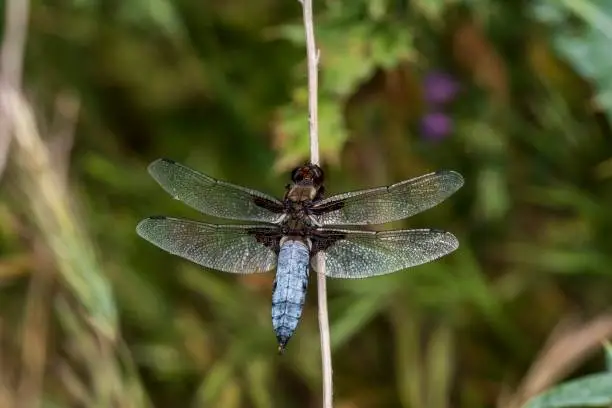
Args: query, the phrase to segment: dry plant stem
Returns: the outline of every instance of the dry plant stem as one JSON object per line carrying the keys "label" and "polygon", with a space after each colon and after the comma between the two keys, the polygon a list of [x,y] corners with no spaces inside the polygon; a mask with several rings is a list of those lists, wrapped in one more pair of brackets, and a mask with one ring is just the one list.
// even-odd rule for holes
{"label": "dry plant stem", "polygon": [[[54,277],[53,272],[46,267],[40,266],[32,275],[27,303],[24,328],[22,338],[22,362],[23,368],[19,385],[19,398],[23,407],[36,407],[40,397],[43,381],[46,358],[46,341],[48,328],[49,312],[51,308],[52,286]],[[63,182],[61,186],[66,194],[69,158],[78,116],[78,98],[70,93],[72,103],[67,104],[74,109],[67,109],[58,103],[56,107],[56,127],[53,132],[53,139],[57,148],[53,159],[61,168],[56,169]],[[39,265],[47,265],[53,263],[51,259],[47,259],[50,255],[42,242],[39,240],[35,249],[39,259]],[[58,101],[66,99],[66,92],[58,97]]]}
{"label": "dry plant stem", "polygon": [[316,47],[314,31],[312,4],[312,0],[300,0],[303,8],[303,17],[305,29],[307,52],[308,78],[309,135],[310,137],[310,147],[311,163],[319,165],[319,158],[318,127],[318,71],[319,53]]}
{"label": "dry plant stem", "polygon": [[[7,108],[9,99],[13,93],[19,92],[21,87],[23,61],[28,28],[29,10],[29,0],[7,0],[5,4],[5,17],[3,39],[0,51],[0,175],[4,172],[10,146],[12,127],[12,121]],[[13,406],[8,400],[14,394],[5,386],[9,382],[4,378],[0,377],[1,387],[1,406]],[[31,364],[28,368],[39,372],[40,364],[35,364],[44,360],[44,348],[38,344],[40,353],[32,353],[37,361],[30,360]],[[40,389],[41,375],[37,375],[38,381],[34,380],[28,384],[32,395],[30,401],[35,401]],[[24,335],[25,343],[32,343],[32,337]],[[22,351],[24,355],[28,346],[24,345]],[[24,385],[23,379],[20,385]],[[41,328],[42,333],[46,331]]]}
{"label": "dry plant stem", "polygon": [[[8,0],[5,4],[5,29],[3,35],[3,41],[0,53],[0,100],[4,98],[4,95],[7,90],[19,90],[21,82],[24,50],[27,36],[28,21],[29,15],[29,0]],[[5,110],[0,106],[0,174],[2,174],[5,166],[11,139],[11,123]]]}
{"label": "dry plant stem", "polygon": [[63,183],[62,187],[67,193],[68,176],[71,151],[74,143],[75,133],[80,111],[80,98],[75,93],[65,90],[58,94],[55,101],[55,116],[52,124],[51,139],[48,144],[49,153],[54,162],[55,170]]}
{"label": "dry plant stem", "polygon": [[601,342],[608,338],[612,335],[612,313],[608,312],[584,323],[579,322],[569,318],[558,325],[555,329],[518,388],[513,395],[502,396],[496,406],[506,408],[518,408],[523,406],[528,400],[554,384],[573,370],[582,362],[601,347]]}
{"label": "dry plant stem", "polygon": [[[312,0],[300,0],[303,10],[303,17],[306,37],[308,72],[308,92],[310,145],[311,163],[319,165],[318,120],[318,70],[319,54],[315,42],[312,4]],[[317,277],[318,301],[318,313],[320,333],[323,380],[323,408],[332,408],[333,389],[330,332],[328,314],[325,267],[324,258],[319,254],[316,259],[318,272]]]}
{"label": "dry plant stem", "polygon": [[53,272],[42,264],[51,264],[47,258],[47,250],[42,243],[38,242],[35,250],[39,259],[39,270],[33,271],[29,287],[22,335],[21,356],[22,369],[18,389],[18,398],[22,407],[37,407],[40,402],[44,378],[47,350],[48,325],[53,287]]}

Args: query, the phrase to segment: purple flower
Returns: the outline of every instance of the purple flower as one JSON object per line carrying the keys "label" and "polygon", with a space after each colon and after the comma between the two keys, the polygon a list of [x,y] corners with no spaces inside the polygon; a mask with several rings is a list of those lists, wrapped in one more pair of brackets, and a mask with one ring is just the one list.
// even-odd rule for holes
{"label": "purple flower", "polygon": [[421,120],[421,131],[424,138],[434,141],[442,140],[452,132],[453,122],[450,116],[440,112],[432,112],[425,115]]}
{"label": "purple flower", "polygon": [[452,76],[446,73],[438,71],[433,71],[425,76],[423,83],[423,91],[426,102],[431,105],[442,105],[452,101],[455,97],[459,90],[459,84]]}

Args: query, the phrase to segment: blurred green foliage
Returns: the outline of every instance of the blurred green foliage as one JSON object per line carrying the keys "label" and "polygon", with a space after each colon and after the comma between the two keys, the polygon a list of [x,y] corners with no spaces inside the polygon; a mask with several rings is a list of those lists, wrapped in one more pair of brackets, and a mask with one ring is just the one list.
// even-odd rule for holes
{"label": "blurred green foliage", "polygon": [[[135,236],[135,224],[147,215],[164,214],[200,219],[200,215],[168,196],[146,173],[146,165],[157,157],[169,157],[212,176],[281,196],[289,168],[308,159],[306,65],[299,1],[268,0],[210,2],[190,0],[34,0],[31,11],[24,85],[48,152],[29,149],[15,137],[0,193],[0,337],[0,406],[23,406],[40,398],[47,407],[315,407],[320,405],[320,363],[314,281],[301,325],[284,356],[278,357],[270,320],[271,275],[236,277],[205,270],[161,251]],[[612,260],[612,55],[606,45],[612,37],[612,6],[604,0],[527,0],[508,2],[485,0],[331,0],[315,2],[317,42],[321,50],[320,141],[329,192],[383,185],[446,167],[463,173],[467,185],[444,204],[396,226],[444,228],[457,234],[462,247],[446,259],[407,271],[362,281],[328,281],[336,407],[519,407],[532,396],[569,377],[604,371],[602,341],[611,336]],[[460,92],[444,107],[426,104],[423,77],[434,71],[446,72],[459,83]],[[432,111],[450,118],[451,132],[435,139],[421,128],[421,119]],[[68,195],[48,195],[64,186]]]}

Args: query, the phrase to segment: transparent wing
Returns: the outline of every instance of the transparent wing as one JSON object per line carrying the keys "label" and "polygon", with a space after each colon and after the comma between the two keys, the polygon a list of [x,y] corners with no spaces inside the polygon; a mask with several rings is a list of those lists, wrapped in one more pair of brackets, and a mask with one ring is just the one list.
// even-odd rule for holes
{"label": "transparent wing", "polygon": [[136,228],[138,235],[164,250],[172,254],[182,257],[205,267],[226,272],[242,274],[265,272],[273,269],[276,264],[277,255],[273,249],[264,245],[264,242],[273,243],[277,236],[278,230],[275,226],[255,225],[218,225],[202,223],[183,219],[164,217],[151,217],[141,221]]}
{"label": "transparent wing", "polygon": [[148,170],[152,177],[170,194],[176,199],[180,200],[201,212],[213,216],[228,219],[276,223],[283,217],[283,204],[275,198],[261,192],[214,179],[173,161],[168,159],[158,159],[149,165]]}
{"label": "transparent wing", "polygon": [[323,200],[314,205],[313,211],[319,222],[323,225],[355,225],[380,224],[403,219],[435,206],[443,201],[459,189],[464,183],[463,177],[459,173],[452,171],[440,171],[388,186],[339,194]]}
{"label": "transparent wing", "polygon": [[[325,274],[329,277],[355,279],[383,275],[432,261],[452,252],[458,248],[459,243],[455,236],[451,233],[439,230],[426,229],[383,231],[379,232],[369,231],[339,230],[320,229],[322,246],[327,248],[323,251],[325,258]],[[316,262],[313,261],[312,266],[316,272]]]}

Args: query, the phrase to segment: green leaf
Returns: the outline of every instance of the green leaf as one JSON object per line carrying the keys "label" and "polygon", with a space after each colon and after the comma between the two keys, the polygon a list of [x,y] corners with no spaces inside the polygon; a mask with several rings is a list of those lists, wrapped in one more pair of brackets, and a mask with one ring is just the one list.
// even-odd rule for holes
{"label": "green leaf", "polygon": [[426,353],[425,367],[427,398],[426,396],[427,406],[445,408],[449,407],[452,374],[453,370],[454,353],[453,346],[454,341],[452,328],[447,323],[435,328],[431,336]]}
{"label": "green leaf", "polygon": [[120,3],[122,6],[120,10],[120,16],[129,21],[140,23],[138,24],[147,23],[173,36],[178,37],[184,36],[184,28],[175,7],[172,2],[164,0],[145,0],[137,1],[133,0]]}
{"label": "green leaf", "polygon": [[[609,45],[612,38],[612,3],[604,0],[564,0],[562,1],[550,1],[537,3],[534,9],[535,17],[556,28],[553,38],[553,45],[560,54],[579,74],[593,82],[597,91],[596,101],[600,108],[604,110],[610,119],[612,119],[612,55],[609,51]],[[571,14],[582,19],[586,24],[585,29],[576,33],[565,26],[566,17]]]}
{"label": "green leaf", "polygon": [[448,6],[450,2],[447,0],[418,0],[413,2],[413,7],[428,18],[434,20],[438,20],[442,17],[445,10]]}
{"label": "green leaf", "polygon": [[612,404],[612,373],[601,373],[588,376],[575,380],[564,383],[536,397],[528,402],[523,408],[549,408],[582,407],[603,407]]}
{"label": "green leaf", "polygon": [[604,36],[609,39],[612,39],[612,4],[607,0],[564,0],[554,2],[561,4],[575,14],[583,19]]}
{"label": "green leaf", "polygon": [[604,345],[604,349],[606,361],[606,368],[608,372],[612,372],[612,343],[606,341]]}

